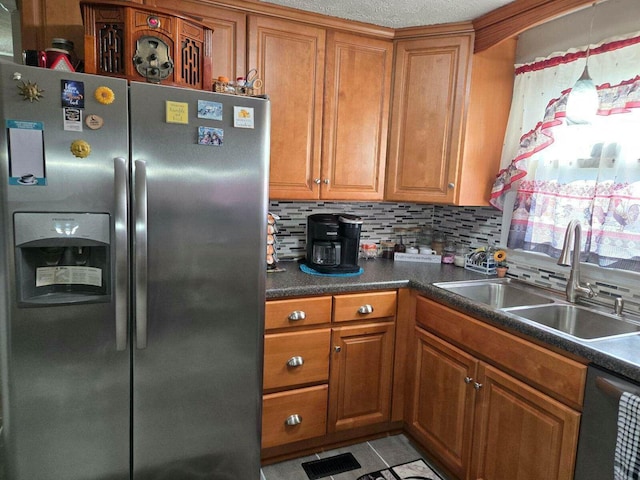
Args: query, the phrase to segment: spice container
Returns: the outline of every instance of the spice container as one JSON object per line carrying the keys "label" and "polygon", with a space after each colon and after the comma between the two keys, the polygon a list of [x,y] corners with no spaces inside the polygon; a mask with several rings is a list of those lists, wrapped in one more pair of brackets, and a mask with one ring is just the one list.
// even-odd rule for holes
{"label": "spice container", "polygon": [[464,267],[465,265],[465,257],[467,252],[467,248],[464,246],[458,246],[455,251],[454,261],[454,265],[460,267]]}
{"label": "spice container", "polygon": [[450,264],[454,263],[454,259],[456,250],[456,246],[455,242],[449,240],[445,244],[442,255],[441,262],[444,264]]}
{"label": "spice container", "polygon": [[435,232],[432,239],[431,246],[432,250],[434,251],[436,255],[442,255],[444,250],[445,240],[444,234],[440,232]]}
{"label": "spice container", "polygon": [[386,241],[387,242],[381,242],[380,244],[381,248],[380,257],[386,259],[393,259],[394,257],[394,251],[395,243]]}

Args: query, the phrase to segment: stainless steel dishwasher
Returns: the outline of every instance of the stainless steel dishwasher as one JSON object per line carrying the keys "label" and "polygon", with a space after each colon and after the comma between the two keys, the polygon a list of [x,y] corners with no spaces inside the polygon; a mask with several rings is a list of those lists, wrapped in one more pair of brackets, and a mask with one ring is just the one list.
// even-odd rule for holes
{"label": "stainless steel dishwasher", "polygon": [[574,480],[600,480],[613,479],[615,450],[617,435],[618,408],[620,397],[623,392],[629,392],[640,396],[640,385],[611,372],[594,366],[589,366],[587,376],[584,405],[580,428],[575,475]]}

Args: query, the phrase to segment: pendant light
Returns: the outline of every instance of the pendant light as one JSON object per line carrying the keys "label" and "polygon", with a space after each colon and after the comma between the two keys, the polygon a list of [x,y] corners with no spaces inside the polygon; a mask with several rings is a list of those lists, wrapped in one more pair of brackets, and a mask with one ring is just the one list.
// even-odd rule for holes
{"label": "pendant light", "polygon": [[578,124],[588,124],[592,122],[597,113],[599,102],[597,90],[595,85],[588,72],[588,63],[590,52],[591,35],[597,2],[594,1],[590,28],[584,69],[581,76],[576,82],[568,96],[566,108],[566,117],[571,123]]}

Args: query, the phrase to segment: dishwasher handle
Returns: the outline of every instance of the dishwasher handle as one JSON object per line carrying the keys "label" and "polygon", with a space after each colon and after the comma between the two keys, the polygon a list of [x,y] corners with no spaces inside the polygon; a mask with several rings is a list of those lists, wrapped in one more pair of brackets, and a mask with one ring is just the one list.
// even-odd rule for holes
{"label": "dishwasher handle", "polygon": [[595,381],[597,388],[604,393],[609,396],[615,398],[619,400],[623,393],[629,393],[635,395],[640,396],[640,390],[632,390],[627,387],[621,382],[617,382],[614,380],[608,379],[598,376]]}

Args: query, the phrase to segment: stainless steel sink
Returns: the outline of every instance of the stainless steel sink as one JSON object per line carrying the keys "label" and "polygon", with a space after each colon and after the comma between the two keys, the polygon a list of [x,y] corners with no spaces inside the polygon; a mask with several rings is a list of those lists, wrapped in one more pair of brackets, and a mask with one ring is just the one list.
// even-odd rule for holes
{"label": "stainless steel sink", "polygon": [[492,280],[485,280],[462,282],[449,282],[435,283],[434,285],[480,303],[499,309],[520,306],[548,304],[553,302],[553,299],[542,294],[532,292],[531,289],[537,287],[531,287],[506,280],[490,279]]}
{"label": "stainless steel sink", "polygon": [[640,324],[632,323],[612,314],[608,314],[596,311],[592,309],[571,304],[554,304],[550,305],[535,306],[513,309],[508,311],[518,317],[533,321],[537,323],[584,340],[594,340],[623,335],[634,334],[640,332]]}

